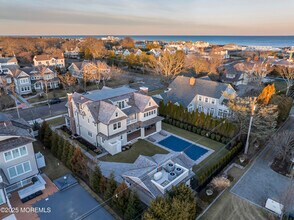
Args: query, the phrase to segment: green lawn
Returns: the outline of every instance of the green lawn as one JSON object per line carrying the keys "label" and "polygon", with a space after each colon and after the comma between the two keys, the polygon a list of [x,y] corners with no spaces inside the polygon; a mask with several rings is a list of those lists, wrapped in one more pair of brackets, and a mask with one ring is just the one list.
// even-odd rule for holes
{"label": "green lawn", "polygon": [[51,125],[56,126],[65,124],[65,119],[62,115],[62,117],[60,117],[46,121]]}
{"label": "green lawn", "polygon": [[113,156],[109,154],[98,159],[102,161],[115,162],[128,163],[132,163],[140,156],[138,155],[152,156],[156,154],[166,154],[169,152],[145,140],[138,140],[130,149],[120,153]]}
{"label": "green lawn", "polygon": [[163,129],[171,133],[173,133],[179,136],[187,139],[196,143],[198,143],[202,145],[215,151],[215,152],[199,164],[193,167],[193,171],[195,172],[197,170],[201,167],[205,168],[206,167],[218,160],[224,155],[228,152],[228,150],[224,148],[223,149],[224,144],[218,142],[205,137],[179,128],[165,123],[162,123],[162,125]]}
{"label": "green lawn", "polygon": [[[48,98],[49,100],[55,97],[59,97],[58,98],[67,96],[67,91],[66,91],[63,89],[54,89],[56,90],[52,90],[48,92]],[[43,97],[39,97],[37,96],[33,98],[29,99],[28,100],[29,103],[33,103],[47,100],[47,97],[45,93],[43,93]]]}
{"label": "green lawn", "polygon": [[60,161],[55,157],[53,155],[48,149],[44,148],[44,147],[41,142],[37,141],[33,143],[35,153],[40,152],[44,155],[46,164],[46,167],[41,169],[51,180],[53,180],[65,175],[66,174],[71,173],[71,172],[68,168],[63,165],[61,161]]}

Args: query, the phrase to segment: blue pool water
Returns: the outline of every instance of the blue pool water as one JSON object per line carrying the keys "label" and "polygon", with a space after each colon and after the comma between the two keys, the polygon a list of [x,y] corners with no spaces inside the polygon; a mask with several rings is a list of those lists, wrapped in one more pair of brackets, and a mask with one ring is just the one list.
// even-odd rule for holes
{"label": "blue pool water", "polygon": [[203,155],[207,153],[208,151],[208,150],[196,145],[182,139],[172,135],[158,142],[161,145],[174,151],[175,151],[179,152],[184,151],[187,156],[196,161],[198,159]]}

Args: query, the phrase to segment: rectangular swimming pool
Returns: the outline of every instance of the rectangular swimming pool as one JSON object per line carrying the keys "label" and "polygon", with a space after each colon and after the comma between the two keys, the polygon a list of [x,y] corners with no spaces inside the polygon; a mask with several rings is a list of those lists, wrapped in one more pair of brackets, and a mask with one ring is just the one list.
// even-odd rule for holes
{"label": "rectangular swimming pool", "polygon": [[195,161],[201,157],[202,155],[206,154],[209,150],[191,143],[175,136],[172,135],[158,142],[158,144],[159,144],[174,151],[179,152],[184,151],[185,154],[193,160]]}

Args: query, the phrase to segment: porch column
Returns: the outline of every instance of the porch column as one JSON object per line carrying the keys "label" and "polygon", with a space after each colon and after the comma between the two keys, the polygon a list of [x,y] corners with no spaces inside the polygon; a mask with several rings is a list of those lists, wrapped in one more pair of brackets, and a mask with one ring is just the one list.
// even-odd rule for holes
{"label": "porch column", "polygon": [[141,138],[144,138],[145,136],[145,128],[141,128]]}
{"label": "porch column", "polygon": [[160,122],[157,122],[155,126],[156,126],[156,132],[160,132],[162,129],[162,121],[158,121]]}

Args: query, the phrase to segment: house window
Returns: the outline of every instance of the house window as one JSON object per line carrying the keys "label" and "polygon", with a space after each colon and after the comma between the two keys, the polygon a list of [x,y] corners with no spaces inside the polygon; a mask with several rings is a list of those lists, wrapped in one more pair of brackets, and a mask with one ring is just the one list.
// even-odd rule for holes
{"label": "house window", "polygon": [[208,98],[206,96],[205,101],[207,104],[208,102]]}
{"label": "house window", "polygon": [[115,115],[115,117],[118,117],[118,112],[116,112]]}
{"label": "house window", "polygon": [[215,104],[215,99],[211,99],[211,104]]}
{"label": "house window", "polygon": [[8,171],[10,179],[12,179],[18,176],[22,175],[31,171],[31,168],[30,161],[26,161],[26,162],[13,166],[8,168]]}
{"label": "house window", "polygon": [[0,205],[4,204],[6,202],[5,199],[4,194],[2,188],[0,191]]}
{"label": "house window", "polygon": [[119,103],[118,101],[118,106],[121,110],[122,109],[125,107],[125,102],[124,101],[120,101]]}
{"label": "house window", "polygon": [[117,124],[115,124],[117,123],[113,124],[113,130],[116,130],[117,128]]}
{"label": "house window", "polygon": [[198,99],[200,101],[202,101],[202,96],[199,96]]}
{"label": "house window", "polygon": [[123,138],[122,134],[120,137],[121,141]]}
{"label": "house window", "polygon": [[149,106],[151,106],[151,102],[149,102]]}
{"label": "house window", "polygon": [[118,128],[121,128],[121,122],[118,122]]}
{"label": "house window", "polygon": [[223,113],[222,109],[219,109],[218,114],[219,117],[223,117]]}
{"label": "house window", "polygon": [[92,137],[92,133],[88,131],[88,136]]}
{"label": "house window", "polygon": [[11,160],[16,159],[20,157],[24,156],[28,154],[26,146],[23,146],[18,148],[5,152],[4,153],[4,157],[6,162]]}
{"label": "house window", "polygon": [[214,115],[214,108],[211,108],[210,110],[210,114],[213,115]]}

